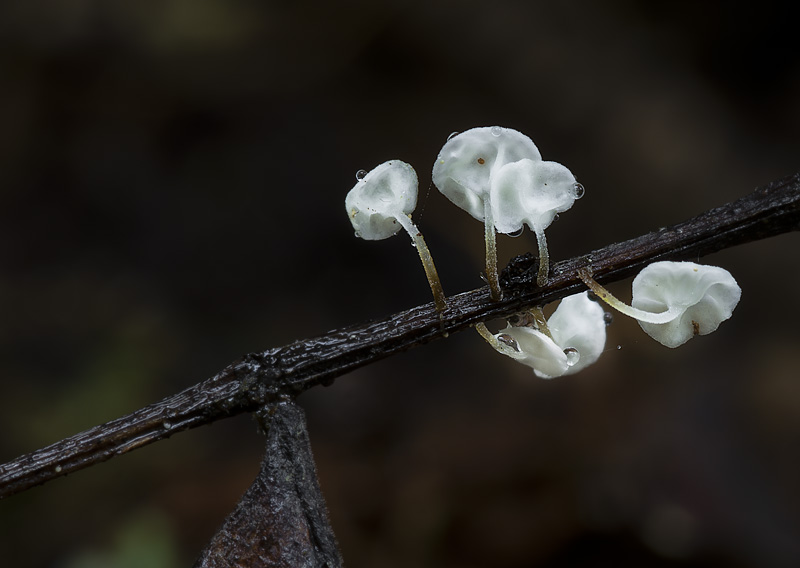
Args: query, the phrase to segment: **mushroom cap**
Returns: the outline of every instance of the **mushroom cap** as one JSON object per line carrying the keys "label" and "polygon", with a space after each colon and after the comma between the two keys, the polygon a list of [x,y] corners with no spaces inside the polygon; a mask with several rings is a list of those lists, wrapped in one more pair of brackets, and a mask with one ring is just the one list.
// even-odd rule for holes
{"label": "mushroom cap", "polygon": [[345,198],[345,205],[348,216],[358,236],[367,240],[381,240],[394,235],[403,227],[397,220],[398,215],[407,215],[413,212],[416,205],[418,186],[417,174],[411,165],[399,160],[391,160],[381,164],[373,169],[352,188]]}
{"label": "mushroom cap", "polygon": [[494,172],[504,165],[523,159],[541,161],[541,156],[536,146],[530,138],[513,129],[495,126],[473,128],[450,138],[441,149],[433,167],[432,178],[434,185],[452,202],[478,220],[484,220],[484,200],[490,191],[490,182]]}
{"label": "mushroom cap", "polygon": [[678,347],[696,335],[706,335],[716,330],[721,322],[729,319],[741,296],[741,289],[731,274],[723,268],[687,262],[676,262],[662,261],[648,265],[633,279],[632,302],[633,307],[655,313],[662,312],[674,306],[683,309],[683,313],[673,320],[663,324],[638,322],[642,329],[655,340],[670,348]]}
{"label": "mushroom cap", "polygon": [[552,339],[540,331],[530,327],[514,327],[510,326],[500,331],[499,335],[506,335],[512,337],[517,344],[519,352],[508,346],[503,352],[521,363],[531,367],[536,375],[543,378],[551,378],[565,375],[569,368],[568,359],[563,349],[558,346]]}
{"label": "mushroom cap", "polygon": [[507,234],[519,231],[525,222],[533,230],[543,230],[551,224],[557,213],[569,210],[577,197],[575,176],[566,167],[556,162],[523,159],[506,165],[499,169],[491,183],[491,202],[495,226],[498,232]]}
{"label": "mushroom cap", "polygon": [[563,349],[573,348],[577,350],[580,356],[577,362],[568,368],[564,375],[570,375],[578,372],[597,361],[605,348],[606,336],[606,329],[605,312],[599,302],[590,300],[587,291],[564,298],[548,321],[548,326],[555,342]]}
{"label": "mushroom cap", "polygon": [[[504,334],[514,339],[519,347],[519,352],[510,347],[503,349],[503,353],[531,367],[536,375],[542,378],[552,378],[576,373],[597,361],[605,346],[606,334],[606,327],[603,308],[596,302],[589,300],[587,292],[565,297],[547,322],[553,339],[541,332],[530,327],[507,327],[495,337]],[[580,358],[572,365],[564,350],[569,348],[576,349]]]}

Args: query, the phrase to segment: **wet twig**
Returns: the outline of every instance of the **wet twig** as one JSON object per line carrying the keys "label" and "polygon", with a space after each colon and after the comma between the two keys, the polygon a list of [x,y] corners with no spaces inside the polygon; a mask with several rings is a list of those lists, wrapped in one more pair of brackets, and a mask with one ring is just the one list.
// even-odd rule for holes
{"label": "wet twig", "polygon": [[337,330],[322,336],[244,356],[212,378],[130,414],[65,439],[0,466],[0,499],[167,437],[174,433],[244,412],[251,412],[282,399],[291,398],[313,386],[330,384],[336,377],[372,362],[462,330],[487,319],[506,317],[527,307],[545,304],[585,289],[576,272],[582,267],[591,266],[596,281],[608,283],[631,276],[653,261],[695,259],[726,248],[800,229],[800,173],[763,186],[742,198],[678,224],[627,241],[610,245],[553,266],[548,284],[540,288],[535,285],[537,265],[528,258],[518,257],[503,272],[504,300],[493,303],[487,287],[448,297],[448,307],[440,315],[431,303],[378,320]]}

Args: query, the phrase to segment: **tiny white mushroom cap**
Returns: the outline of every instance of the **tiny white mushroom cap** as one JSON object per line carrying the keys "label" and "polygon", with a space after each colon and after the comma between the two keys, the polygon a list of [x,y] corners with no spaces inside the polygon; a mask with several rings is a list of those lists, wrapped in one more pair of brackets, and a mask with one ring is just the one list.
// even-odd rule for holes
{"label": "tiny white mushroom cap", "polygon": [[569,367],[565,375],[577,373],[597,361],[605,348],[606,336],[606,327],[605,312],[598,302],[590,300],[587,292],[565,297],[548,321],[548,326],[555,342],[563,349],[571,348],[576,349],[580,357],[577,362]]}
{"label": "tiny white mushroom cap", "polygon": [[498,232],[507,234],[519,231],[525,222],[533,231],[542,231],[550,225],[557,214],[571,208],[578,196],[575,176],[566,167],[556,162],[524,159],[501,167],[492,181],[491,196],[495,226]]}
{"label": "tiny white mushroom cap", "polygon": [[[585,292],[564,298],[548,321],[548,326],[553,339],[541,332],[530,327],[515,327],[509,326],[494,336],[499,339],[503,335],[510,336],[517,344],[519,351],[502,342],[502,352],[520,362],[533,368],[535,374],[542,378],[552,378],[576,373],[597,361],[604,348],[606,339],[606,327],[603,308],[596,302],[590,300]],[[570,357],[564,350],[574,350]]]}
{"label": "tiny white mushroom cap", "polygon": [[638,321],[643,330],[659,343],[671,348],[678,347],[696,335],[704,335],[714,332],[722,321],[729,319],[741,296],[741,289],[731,274],[723,268],[687,262],[673,262],[663,261],[650,264],[637,275],[632,284],[632,307],[650,312],[657,313],[676,307],[682,310],[681,314],[671,321],[659,325]]}
{"label": "tiny white mushroom cap", "polygon": [[392,236],[402,229],[402,225],[397,221],[398,216],[411,214],[416,206],[418,187],[417,174],[411,165],[398,160],[390,160],[379,165],[368,173],[350,190],[345,199],[345,206],[350,220],[358,236],[367,240],[381,240]]}
{"label": "tiny white mushroom cap", "polygon": [[523,159],[541,161],[541,156],[537,147],[530,138],[513,129],[495,126],[473,128],[450,138],[441,149],[433,168],[432,175],[433,182],[440,192],[456,205],[477,219],[484,220],[484,200],[489,195],[491,176],[502,166]]}
{"label": "tiny white mushroom cap", "polygon": [[[540,331],[530,327],[515,327],[509,326],[494,336],[502,342],[503,349],[502,353],[532,368],[537,376],[544,378],[551,378],[564,375],[569,368],[567,355],[552,339]],[[509,337],[514,340],[519,350],[505,344]]]}

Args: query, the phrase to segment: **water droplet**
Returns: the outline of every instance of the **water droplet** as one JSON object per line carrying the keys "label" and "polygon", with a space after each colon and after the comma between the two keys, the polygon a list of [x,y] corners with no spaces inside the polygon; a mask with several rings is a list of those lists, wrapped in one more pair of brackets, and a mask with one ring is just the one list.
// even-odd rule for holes
{"label": "water droplet", "polygon": [[580,359],[580,354],[577,349],[572,347],[567,347],[569,348],[564,349],[564,353],[567,359],[567,366],[571,367],[578,363]]}
{"label": "water droplet", "polygon": [[488,284],[489,282],[488,278],[485,273],[482,272],[478,274],[480,278],[484,283]]}
{"label": "water droplet", "polygon": [[591,291],[587,291],[587,295],[588,299],[595,302],[599,302],[600,300],[598,296],[593,292]]}
{"label": "water droplet", "polygon": [[576,182],[573,186],[573,193],[575,197],[575,199],[580,199],[584,196],[585,192],[585,187],[581,184]]}
{"label": "water droplet", "polygon": [[616,348],[617,350],[621,350],[622,348],[622,346],[621,345],[617,345]]}
{"label": "water droplet", "polygon": [[171,430],[173,426],[171,422],[167,421],[164,421],[163,423],[163,427],[167,430]]}
{"label": "water droplet", "polygon": [[356,172],[355,176],[357,180],[357,181],[361,181],[367,176],[368,172],[365,170],[361,169]]}
{"label": "water droplet", "polygon": [[508,234],[509,237],[516,238],[522,235],[524,230],[524,227],[521,227],[519,230],[509,233]]}
{"label": "water droplet", "polygon": [[557,221],[559,218],[561,216],[557,213],[556,213],[553,218],[553,222]]}
{"label": "water droplet", "polygon": [[501,127],[497,126],[493,126],[491,129],[491,134],[496,137],[499,137],[502,133],[503,129]]}
{"label": "water droplet", "polygon": [[449,338],[449,332],[445,332],[447,331],[443,332],[442,337],[446,339],[447,338]]}
{"label": "water droplet", "polygon": [[359,231],[355,231],[354,233],[355,237],[360,238],[361,238],[361,233]]}
{"label": "water droplet", "polygon": [[416,242],[412,240],[411,242],[411,246],[415,248],[417,247],[417,246]]}
{"label": "water droplet", "polygon": [[612,313],[608,312],[604,312],[603,319],[606,326],[610,325],[613,321],[614,317]]}
{"label": "water droplet", "polygon": [[459,132],[458,131],[454,131],[447,137],[447,141],[451,140],[453,138],[459,134]]}
{"label": "water droplet", "polygon": [[60,473],[62,470],[62,466],[58,465],[55,468],[55,472],[58,473]]}
{"label": "water droplet", "polygon": [[507,334],[501,334],[497,336],[498,341],[510,347],[519,353],[520,350],[518,344],[515,339],[511,336]]}

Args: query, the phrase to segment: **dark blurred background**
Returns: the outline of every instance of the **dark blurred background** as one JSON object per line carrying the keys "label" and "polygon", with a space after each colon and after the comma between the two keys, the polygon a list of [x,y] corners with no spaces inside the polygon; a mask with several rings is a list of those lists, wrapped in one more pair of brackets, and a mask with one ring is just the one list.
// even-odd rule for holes
{"label": "dark blurred background", "polygon": [[[295,2],[232,0],[53,0],[1,4],[0,19],[0,462],[8,460],[177,392],[216,373],[240,355],[408,308],[432,299],[417,257],[405,236],[374,243],[355,239],[342,203],[357,170],[398,158],[416,166],[421,184],[416,218],[429,243],[448,294],[481,286],[482,226],[429,187],[432,162],[449,133],[487,124],[513,127],[531,136],[545,157],[566,164],[586,187],[586,196],[547,231],[552,259],[562,259],[680,221],[800,169],[800,72],[796,19],[769,3],[689,2]],[[546,381],[492,351],[475,332],[462,333],[365,368],[302,396],[322,484],[347,566],[354,567],[670,566],[779,567],[800,566],[800,315],[798,234],[792,234],[718,253],[704,260],[731,270],[744,290],[739,308],[717,332],[672,351],[655,343],[620,315],[609,328],[608,351],[597,364],[576,376]],[[68,568],[189,566],[257,473],[264,443],[249,415],[186,433],[0,502],[0,565]],[[501,263],[536,246],[532,233],[498,240]],[[629,281],[611,287],[629,300]]]}

